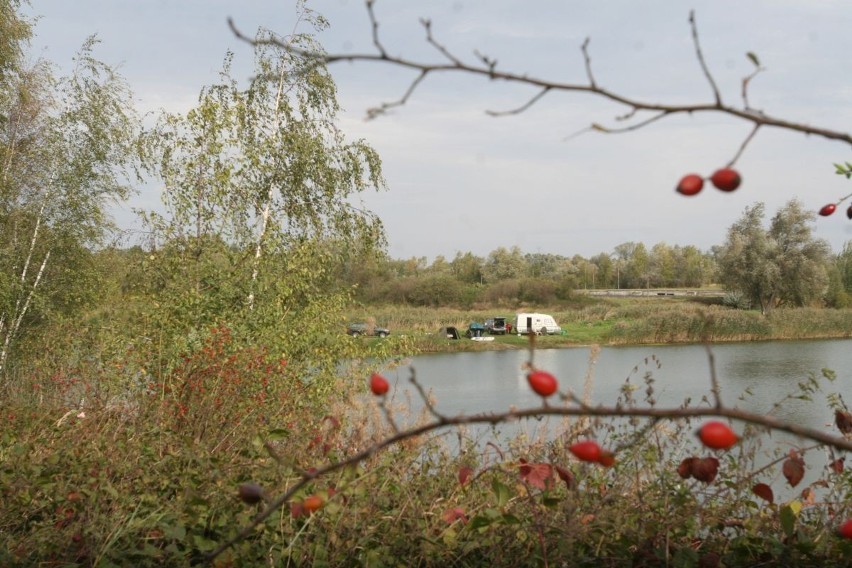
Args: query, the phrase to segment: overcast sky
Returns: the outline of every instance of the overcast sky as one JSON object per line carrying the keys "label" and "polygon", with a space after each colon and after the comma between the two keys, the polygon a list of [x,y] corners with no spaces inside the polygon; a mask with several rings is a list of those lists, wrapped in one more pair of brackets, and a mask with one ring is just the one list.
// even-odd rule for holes
{"label": "overcast sky", "polygon": [[[498,247],[518,246],[525,252],[592,256],[628,241],[709,248],[724,242],[727,229],[749,205],[764,201],[769,216],[794,197],[813,210],[852,192],[852,182],[834,173],[833,162],[852,161],[848,146],[784,130],[762,129],[736,165],[745,180],[738,191],[726,195],[709,186],[699,195],[688,199],[673,192],[678,179],[689,172],[709,175],[730,160],[752,127],[748,123],[710,114],[672,118],[628,134],[568,136],[595,122],[612,125],[625,108],[589,95],[553,92],[524,114],[492,119],[484,111],[510,109],[525,103],[535,90],[457,74],[429,77],[406,105],[377,120],[364,121],[367,108],[400,97],[415,76],[411,71],[373,63],[331,65],[343,108],[339,123],[350,138],[365,138],[381,154],[389,191],[364,198],[385,224],[392,258],[454,256],[458,251],[485,255]],[[751,82],[749,102],[770,115],[846,132],[852,131],[852,5],[846,0],[679,1],[593,0],[377,0],[375,8],[387,52],[424,61],[442,62],[440,55],[426,44],[419,17],[432,19],[434,36],[457,56],[473,64],[475,49],[497,60],[500,69],[558,81],[585,83],[581,45],[587,36],[597,84],[629,97],[657,103],[711,103],[712,93],[696,59],[687,18],[694,8],[704,55],[726,102],[740,104],[740,82],[754,67],[744,54],[754,51],[767,70]],[[202,86],[215,82],[227,49],[235,52],[235,76],[249,78],[253,62],[250,47],[236,39],[226,26],[228,16],[249,36],[262,26],[286,35],[297,20],[294,0],[34,0],[26,13],[39,17],[33,51],[65,69],[86,37],[96,33],[102,42],[94,55],[119,68],[134,90],[140,112],[190,109]],[[307,4],[330,20],[331,28],[318,37],[330,53],[372,53],[370,24],[362,0],[314,0]],[[814,232],[839,252],[852,233],[843,205],[834,216],[817,220]],[[114,215],[125,225],[131,224],[130,207],[157,207],[159,188],[148,187]]]}

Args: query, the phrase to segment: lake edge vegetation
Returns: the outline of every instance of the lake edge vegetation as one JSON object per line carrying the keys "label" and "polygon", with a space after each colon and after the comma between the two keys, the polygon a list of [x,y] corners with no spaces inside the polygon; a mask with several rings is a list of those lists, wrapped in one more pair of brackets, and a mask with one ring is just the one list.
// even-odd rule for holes
{"label": "lake edge vegetation", "polygon": [[[117,70],[96,59],[97,38],[82,45],[73,75],[58,77],[49,61],[30,63],[26,49],[32,24],[21,18],[19,0],[0,0],[0,367],[0,564],[7,566],[257,566],[397,566],[548,566],[569,558],[576,566],[687,565],[820,564],[852,554],[845,530],[852,477],[842,463],[852,419],[841,398],[830,398],[840,435],[830,439],[807,437],[786,453],[764,445],[775,425],[767,418],[736,426],[738,443],[730,448],[702,446],[692,433],[718,407],[692,407],[655,417],[652,367],[642,378],[642,392],[626,387],[613,408],[636,409],[636,416],[600,417],[568,397],[547,404],[573,408],[560,424],[537,439],[487,440],[473,436],[461,417],[441,417],[432,407],[398,425],[384,387],[368,380],[382,365],[419,347],[409,333],[366,341],[345,336],[345,323],[352,318],[387,318],[414,332],[439,322],[406,320],[383,310],[459,305],[465,318],[518,306],[549,305],[576,336],[588,324],[614,341],[758,335],[773,321],[801,316],[786,334],[844,326],[848,267],[803,233],[810,218],[794,201],[764,230],[762,207],[755,205],[729,234],[726,257],[673,246],[691,261],[671,274],[699,274],[696,287],[716,281],[718,259],[724,259],[736,291],[726,307],[684,304],[663,314],[640,303],[586,302],[575,290],[662,286],[650,268],[658,257],[632,242],[587,265],[547,254],[518,265],[519,250],[498,250],[480,266],[471,253],[389,281],[381,220],[353,204],[362,192],[385,189],[380,158],[365,140],[348,141],[337,125],[336,87],[325,67],[280,46],[320,50],[310,32],[283,37],[259,29],[255,78],[247,87],[231,76],[232,54],[225,54],[220,81],[201,89],[196,106],[184,113],[163,113],[147,128],[131,107],[132,94]],[[116,243],[106,204],[124,198],[142,179],[155,179],[165,190],[163,210],[146,213],[143,244]],[[809,397],[832,384],[828,370],[790,386],[792,396]],[[299,22],[316,32],[328,22],[299,2]],[[605,448],[592,462],[575,445],[593,439]],[[776,495],[766,487],[781,474],[787,483]],[[763,452],[773,454],[772,468],[756,465]],[[800,485],[805,466],[815,471],[814,481]],[[548,407],[543,404],[523,418],[536,421]],[[760,256],[729,253],[760,245]],[[508,412],[492,426],[518,418]]]}

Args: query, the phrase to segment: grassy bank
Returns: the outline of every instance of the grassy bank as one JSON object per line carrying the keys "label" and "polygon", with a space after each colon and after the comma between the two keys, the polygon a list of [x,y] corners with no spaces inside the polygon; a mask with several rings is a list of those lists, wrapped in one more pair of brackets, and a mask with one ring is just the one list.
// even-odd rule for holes
{"label": "grassy bank", "polygon": [[[569,307],[527,307],[522,309],[552,314],[565,332],[561,335],[541,337],[536,341],[539,348],[547,348],[593,344],[610,345],[746,341],[844,338],[852,336],[852,310],[822,309],[816,308],[776,309],[766,316],[755,310],[742,310],[723,306],[717,299],[699,298],[584,298]],[[529,346],[526,338],[513,335],[496,336],[492,342],[452,341],[435,335],[442,326],[455,326],[462,332],[473,322],[497,316],[512,317],[517,310],[497,307],[466,310],[447,308],[422,308],[391,306],[379,306],[359,309],[350,315],[354,319],[375,318],[376,322],[391,329],[394,334],[414,337],[417,350],[428,352],[523,348]]]}

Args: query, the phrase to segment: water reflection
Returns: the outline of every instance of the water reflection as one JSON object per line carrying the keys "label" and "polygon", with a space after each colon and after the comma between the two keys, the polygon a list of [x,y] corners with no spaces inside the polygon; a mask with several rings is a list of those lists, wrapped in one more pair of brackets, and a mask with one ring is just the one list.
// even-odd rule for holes
{"label": "water reflection", "polygon": [[[826,392],[837,392],[852,402],[852,340],[821,340],[816,341],[762,342],[714,345],[711,352],[725,405],[760,413],[770,412],[778,402],[784,401],[773,413],[778,417],[813,427],[821,427],[833,419],[826,403]],[[592,404],[613,405],[626,381],[639,387],[635,396],[642,401],[647,380],[653,380],[654,398],[659,406],[678,406],[687,398],[697,405],[702,396],[710,397],[711,359],[705,346],[699,345],[658,346],[604,347],[596,353],[589,347],[542,350],[535,352],[535,362],[538,367],[549,370],[559,378],[562,389],[569,388],[579,397],[586,391]],[[507,410],[512,407],[526,408],[540,404],[540,400],[527,386],[523,367],[528,358],[526,350],[422,355],[410,360],[418,380],[434,397],[439,411],[448,415]],[[813,402],[784,398],[796,394],[799,384],[812,376],[821,377],[823,368],[833,369],[837,375],[835,382],[821,381],[824,392],[815,394]],[[398,380],[399,388],[410,390],[416,404],[417,399],[408,383],[409,367],[401,367],[388,374]]]}

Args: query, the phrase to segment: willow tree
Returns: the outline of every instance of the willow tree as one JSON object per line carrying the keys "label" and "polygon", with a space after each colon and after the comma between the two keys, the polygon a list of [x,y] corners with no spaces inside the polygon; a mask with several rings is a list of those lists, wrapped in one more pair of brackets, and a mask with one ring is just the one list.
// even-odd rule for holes
{"label": "willow tree", "polygon": [[813,238],[810,224],[815,218],[814,214],[804,209],[800,202],[792,199],[772,217],[768,229],[763,227],[765,208],[761,202],[745,209],[742,218],[729,228],[726,241],[718,255],[720,281],[727,289],[741,293],[759,307],[764,315],[779,305],[802,306],[822,297],[826,291],[831,248],[825,240]]}
{"label": "willow tree", "polygon": [[[253,337],[287,350],[287,357],[306,358],[332,325],[336,325],[346,298],[335,293],[333,262],[343,253],[383,245],[381,221],[358,204],[358,193],[383,187],[380,158],[363,140],[348,141],[336,123],[339,108],[335,84],[325,67],[265,41],[255,48],[255,74],[244,88],[232,74],[232,54],[227,54],[218,83],[202,88],[196,107],[184,114],[163,113],[156,127],[147,135],[164,187],[165,214],[146,214],[157,238],[151,265],[156,296],[167,309],[160,312],[160,324],[178,334],[190,335],[221,319],[246,328]],[[294,34],[276,41],[313,49],[320,49],[310,34]],[[301,17],[318,31],[327,25],[321,17],[303,8]],[[258,39],[273,39],[271,32],[259,30]]]}

